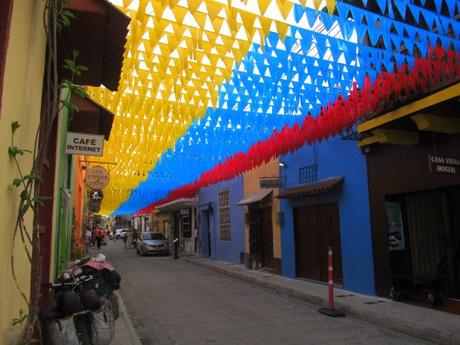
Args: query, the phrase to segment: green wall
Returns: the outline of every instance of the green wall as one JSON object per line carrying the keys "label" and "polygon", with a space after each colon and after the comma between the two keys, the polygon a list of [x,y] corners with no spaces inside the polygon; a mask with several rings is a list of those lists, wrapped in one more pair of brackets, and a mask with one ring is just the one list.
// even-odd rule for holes
{"label": "green wall", "polygon": [[[59,121],[57,146],[56,169],[56,178],[55,199],[57,207],[56,217],[54,221],[55,227],[54,246],[55,244],[55,272],[56,276],[64,270],[70,260],[73,216],[72,215],[74,195],[74,184],[76,160],[76,156],[65,154],[65,147],[66,137],[68,132],[69,114],[68,109],[63,109],[59,115]],[[66,97],[66,93],[62,92],[61,98]]]}

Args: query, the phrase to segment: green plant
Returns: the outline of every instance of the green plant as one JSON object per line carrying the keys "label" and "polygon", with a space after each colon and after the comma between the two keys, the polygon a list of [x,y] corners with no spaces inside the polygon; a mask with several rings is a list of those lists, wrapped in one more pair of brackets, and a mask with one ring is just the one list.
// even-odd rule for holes
{"label": "green plant", "polygon": [[72,54],[72,59],[65,59],[63,68],[71,72],[72,80],[62,79],[61,83],[59,88],[68,90],[67,94],[65,99],[59,101],[59,105],[64,108],[68,110],[71,117],[76,112],[78,112],[78,108],[71,102],[71,95],[75,94],[83,98],[87,97],[86,96],[84,91],[80,86],[73,83],[73,78],[80,76],[82,72],[86,72],[88,69],[87,67],[82,65],[78,65],[76,61],[79,55],[78,51],[74,50]]}
{"label": "green plant", "polygon": [[63,27],[69,27],[71,23],[71,20],[75,18],[75,16],[72,12],[65,9],[65,6],[71,1],[69,0],[63,0],[58,4],[57,11],[57,21],[56,25],[58,33],[59,32],[61,32]]}
{"label": "green plant", "polygon": [[14,326],[22,326],[26,321],[28,317],[28,314],[26,313],[21,309],[20,309],[18,318],[13,318],[11,322],[11,325]]}

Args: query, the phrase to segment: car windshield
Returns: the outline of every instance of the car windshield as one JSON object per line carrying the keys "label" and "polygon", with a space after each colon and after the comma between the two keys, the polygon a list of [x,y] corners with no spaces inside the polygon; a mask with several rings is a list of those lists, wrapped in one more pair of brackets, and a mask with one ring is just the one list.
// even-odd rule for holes
{"label": "car windshield", "polygon": [[144,240],[164,240],[165,238],[163,234],[159,233],[151,233],[147,234],[144,234],[143,237]]}

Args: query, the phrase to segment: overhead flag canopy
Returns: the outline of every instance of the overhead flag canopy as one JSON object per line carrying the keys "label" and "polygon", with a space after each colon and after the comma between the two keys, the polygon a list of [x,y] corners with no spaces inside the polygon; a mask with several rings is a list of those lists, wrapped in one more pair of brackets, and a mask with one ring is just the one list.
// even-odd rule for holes
{"label": "overhead flag canopy", "polygon": [[[307,142],[322,140],[351,126],[359,118],[377,109],[387,96],[386,107],[395,99],[403,102],[420,93],[458,78],[460,43],[459,0],[384,0],[350,1],[212,0],[122,0],[113,2],[132,18],[119,90],[114,92],[101,88],[89,88],[91,96],[116,114],[110,139],[100,160],[112,162],[110,185],[105,189],[101,213],[130,214],[162,200],[196,192],[197,188],[237,175],[263,162],[265,156],[270,157],[295,149]],[[365,104],[357,99],[363,92],[369,92]],[[407,77],[407,84],[396,86],[393,82]]]}

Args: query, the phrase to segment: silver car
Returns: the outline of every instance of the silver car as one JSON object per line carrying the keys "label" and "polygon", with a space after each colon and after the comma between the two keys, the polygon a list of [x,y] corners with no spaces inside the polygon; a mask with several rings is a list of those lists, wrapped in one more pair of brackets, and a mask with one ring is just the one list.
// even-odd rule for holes
{"label": "silver car", "polygon": [[167,240],[162,233],[143,233],[138,237],[140,237],[137,243],[137,254],[143,256],[147,254],[160,254],[169,255],[169,248]]}

